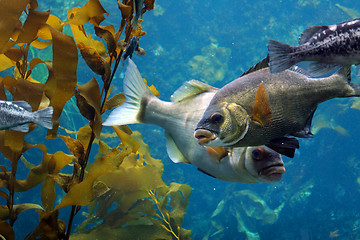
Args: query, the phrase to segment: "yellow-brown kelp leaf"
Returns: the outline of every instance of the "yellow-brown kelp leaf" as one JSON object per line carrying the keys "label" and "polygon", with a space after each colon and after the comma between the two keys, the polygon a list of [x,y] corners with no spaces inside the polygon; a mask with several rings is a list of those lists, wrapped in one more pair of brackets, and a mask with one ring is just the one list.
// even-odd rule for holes
{"label": "yellow-brown kelp leaf", "polygon": [[121,12],[123,20],[124,19],[128,19],[132,13],[132,9],[131,6],[126,5],[121,2],[118,0],[117,3],[118,1],[118,6]]}
{"label": "yellow-brown kelp leaf", "polygon": [[108,13],[103,7],[99,1],[100,0],[89,0],[83,7],[79,8],[73,8],[70,15],[69,16],[69,20],[64,23],[66,24],[83,25],[91,20],[91,18],[99,17],[104,15],[105,14],[109,15]]}
{"label": "yellow-brown kelp leaf", "polygon": [[89,125],[85,125],[85,126],[80,128],[77,134],[77,139],[81,142],[84,147],[85,152],[86,151],[88,147],[89,141],[91,137],[92,130],[90,126]]}
{"label": "yellow-brown kelp leaf", "polygon": [[64,222],[60,220],[58,220],[58,211],[48,212],[42,211],[38,211],[40,220],[39,224],[33,232],[27,236],[27,239],[47,239],[52,240],[59,239],[63,239],[65,238],[65,234],[66,226]]}
{"label": "yellow-brown kelp leaf", "polygon": [[80,140],[74,139],[70,137],[59,135],[59,136],[65,143],[69,149],[72,154],[77,158],[79,158],[83,157],[84,153],[84,148]]}
{"label": "yellow-brown kelp leaf", "polygon": [[104,75],[106,70],[105,71],[106,63],[105,61],[96,50],[94,47],[90,46],[85,46],[85,44],[81,42],[76,46],[78,47],[83,58],[87,64],[91,69],[93,72],[99,75]]}
{"label": "yellow-brown kelp leaf", "polygon": [[86,206],[87,205],[98,197],[96,194],[98,192],[94,190],[94,182],[101,176],[108,173],[113,171],[120,165],[124,158],[129,152],[125,151],[121,151],[114,148],[112,151],[103,157],[96,160],[95,161],[90,168],[87,177],[80,183],[74,185],[70,190],[64,197],[59,205],[55,207],[56,210],[67,206],[76,205]]}
{"label": "yellow-brown kelp leaf", "polygon": [[0,77],[0,100],[6,100],[5,88],[4,85],[3,79],[4,78]]}
{"label": "yellow-brown kelp leaf", "polygon": [[41,163],[37,166],[31,169],[28,176],[26,180],[21,180],[17,179],[15,183],[15,192],[23,192],[28,190],[36,186],[42,182],[44,180],[48,173],[48,163],[51,157],[51,155],[47,153],[47,149],[46,149],[45,145],[40,144],[38,145],[33,145],[25,143],[26,150],[34,147],[38,148],[43,151],[43,158]]}
{"label": "yellow-brown kelp leaf", "polygon": [[82,116],[83,116],[89,121],[93,121],[95,116],[95,110],[92,106],[88,104],[86,100],[79,92],[80,91],[76,91],[75,94],[76,100],[76,104]]}
{"label": "yellow-brown kelp leaf", "polygon": [[53,209],[53,205],[55,201],[56,198],[55,183],[54,179],[49,175],[48,175],[42,184],[41,193],[41,198],[42,204],[46,211],[50,211]]}
{"label": "yellow-brown kelp leaf", "polygon": [[131,148],[133,153],[136,153],[139,148],[140,148],[140,144],[133,138],[129,135],[121,130],[117,127],[116,126],[112,126],[112,127],[118,136],[121,141],[125,146],[127,145]]}
{"label": "yellow-brown kelp leaf", "polygon": [[5,70],[9,68],[14,66],[15,63],[12,62],[11,59],[9,59],[6,55],[2,54],[0,54],[0,72]]}
{"label": "yellow-brown kelp leaf", "polygon": [[15,234],[11,226],[8,222],[1,220],[0,221],[0,237],[6,240],[14,240],[15,238]]}
{"label": "yellow-brown kelp leaf", "polygon": [[39,83],[35,83],[22,79],[18,79],[17,81],[15,94],[14,92],[13,97],[13,101],[23,100],[30,104],[33,110],[34,111],[38,110],[41,102],[43,98],[44,86],[44,84]]}
{"label": "yellow-brown kelp leaf", "polygon": [[107,44],[108,53],[110,54],[114,52],[116,48],[116,42],[113,35],[110,31],[105,28],[98,27],[94,26],[95,32],[95,34],[99,37],[103,38]]}
{"label": "yellow-brown kelp leaf", "polygon": [[172,209],[170,213],[171,218],[173,218],[177,226],[181,226],[181,224],[182,224],[188,203],[189,198],[192,190],[190,186],[186,184],[172,183],[171,183],[170,187],[170,191],[169,193],[171,194],[170,205]]}
{"label": "yellow-brown kelp leaf", "polygon": [[[28,203],[25,203],[21,204],[13,205],[13,209],[15,216],[16,216],[23,212],[24,211],[31,209],[35,209],[42,210],[43,208],[37,204]],[[4,205],[0,205],[0,220],[5,220],[9,218],[9,211],[8,207]]]}
{"label": "yellow-brown kelp leaf", "polygon": [[100,134],[102,127],[102,122],[100,112],[101,102],[100,89],[98,84],[95,78],[92,78],[88,83],[81,85],[77,85],[78,91],[81,96],[85,99],[87,104],[91,106],[95,111],[95,117],[93,125],[91,123],[91,126],[96,136],[96,137],[100,139]]}
{"label": "yellow-brown kelp leaf", "polygon": [[144,5],[145,5],[144,9],[148,11],[152,10],[153,8],[154,10],[154,6],[155,0],[144,0]]}
{"label": "yellow-brown kelp leaf", "polygon": [[[9,130],[5,130],[4,143],[4,147],[8,147],[12,152],[10,156],[9,155],[5,157],[11,157],[7,159],[14,160],[18,160],[16,159],[20,157],[20,154],[23,150],[24,141],[24,137],[26,133],[22,132]],[[6,155],[3,152],[4,156]]]}
{"label": "yellow-brown kelp leaf", "polygon": [[29,43],[33,41],[37,36],[39,28],[44,24],[45,24],[50,14],[50,11],[44,12],[37,11],[33,10],[34,11],[30,11],[24,24],[19,36],[18,37],[16,41],[18,43]]}
{"label": "yellow-brown kelp leaf", "polygon": [[0,33],[1,31],[0,38],[0,53],[4,53],[8,48],[8,42],[19,22],[19,18],[21,14],[26,8],[26,7],[29,2],[29,0],[4,0],[0,1]]}
{"label": "yellow-brown kelp leaf", "polygon": [[62,110],[66,102],[72,97],[74,93],[77,80],[76,74],[78,59],[77,49],[74,41],[72,37],[62,33],[49,26],[52,35],[53,43],[53,65],[52,67],[54,76],[50,78],[50,71],[49,73],[49,77],[45,85],[46,94],[50,99],[50,105],[54,107],[53,120],[53,129],[48,131],[47,138],[55,138],[58,130],[59,122],[58,120],[62,112]]}
{"label": "yellow-brown kelp leaf", "polygon": [[22,51],[18,48],[11,48],[5,52],[4,55],[11,60],[17,62],[21,60],[23,55]]}
{"label": "yellow-brown kelp leaf", "polygon": [[121,105],[125,102],[126,99],[125,98],[124,93],[120,93],[115,95],[110,99],[108,99],[105,103],[105,110],[110,110]]}

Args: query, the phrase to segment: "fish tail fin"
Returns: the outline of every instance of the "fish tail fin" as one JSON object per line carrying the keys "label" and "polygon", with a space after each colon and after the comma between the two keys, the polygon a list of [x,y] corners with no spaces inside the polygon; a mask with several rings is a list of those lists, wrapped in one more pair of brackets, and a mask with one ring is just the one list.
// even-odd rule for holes
{"label": "fish tail fin", "polygon": [[130,58],[128,61],[129,63],[125,73],[125,77],[123,81],[124,87],[124,93],[126,100],[122,105],[114,109],[103,124],[106,126],[123,125],[139,123],[142,123],[141,117],[144,112],[145,106],[142,101],[150,96],[156,97],[149,89],[140,74],[134,62]]}
{"label": "fish tail fin", "polygon": [[270,67],[270,72],[273,73],[278,73],[287,69],[294,65],[295,63],[292,59],[292,53],[294,49],[294,47],[290,45],[286,44],[273,40],[269,39],[268,42],[268,47],[270,62],[269,61]]}
{"label": "fish tail fin", "polygon": [[53,115],[53,107],[51,106],[34,112],[35,116],[35,118],[34,123],[35,123],[44,127],[48,129],[52,129],[53,127],[52,117]]}

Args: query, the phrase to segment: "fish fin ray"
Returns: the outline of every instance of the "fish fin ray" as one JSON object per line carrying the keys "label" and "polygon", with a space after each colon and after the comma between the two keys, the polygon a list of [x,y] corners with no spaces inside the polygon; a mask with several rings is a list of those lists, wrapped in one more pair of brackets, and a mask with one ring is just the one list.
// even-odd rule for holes
{"label": "fish fin ray", "polygon": [[313,62],[309,64],[309,74],[314,77],[318,77],[327,73],[337,68],[341,67],[341,65],[337,64],[332,64],[321,62]]}
{"label": "fish fin ray", "polygon": [[310,40],[314,35],[315,34],[328,29],[328,26],[308,26],[302,34],[301,32],[301,35],[298,40],[299,45],[300,45],[304,44]]}
{"label": "fish fin ray", "polygon": [[35,123],[44,127],[48,129],[52,129],[53,127],[52,116],[53,118],[53,107],[51,106],[37,111],[33,113],[35,116],[35,118],[34,123]]}
{"label": "fish fin ray", "polygon": [[21,107],[30,112],[32,112],[32,108],[29,103],[28,103],[25,101],[13,101],[12,103],[20,107]]}
{"label": "fish fin ray", "polygon": [[190,163],[184,156],[176,144],[174,140],[171,135],[167,132],[165,132],[166,140],[166,146],[169,157],[174,163],[180,163],[178,162],[186,163]]}
{"label": "fish fin ray", "polygon": [[228,156],[228,152],[225,147],[213,146],[214,147],[206,146],[205,147],[207,152],[210,157],[218,163],[220,163],[223,158]]}
{"label": "fish fin ray", "polygon": [[193,97],[204,92],[210,92],[218,90],[218,88],[213,87],[207,84],[197,80],[191,80],[186,82],[174,92],[171,96],[170,100],[174,102],[179,102],[187,98],[192,97]]}
{"label": "fish fin ray", "polygon": [[262,83],[261,82],[258,89],[256,94],[253,112],[253,117],[252,115],[253,120],[257,122],[262,126],[266,125],[271,119],[272,117],[272,112],[270,106],[269,100],[265,90],[264,84]]}
{"label": "fish fin ray", "polygon": [[296,63],[292,60],[292,54],[294,47],[290,45],[286,44],[273,40],[269,39],[268,42],[269,60],[270,58],[269,66],[270,64],[270,72],[273,73],[278,73],[287,69]]}
{"label": "fish fin ray", "polygon": [[123,125],[130,124],[141,123],[138,117],[144,110],[141,103],[143,99],[150,96],[155,97],[151,91],[149,90],[135,64],[131,59],[128,59],[129,64],[125,73],[124,81],[124,94],[126,99],[125,103],[118,107],[113,110],[104,123],[102,124],[106,126]]}
{"label": "fish fin ray", "polygon": [[29,131],[29,127],[27,123],[25,124],[23,124],[12,127],[7,130],[12,130],[22,132],[27,132]]}
{"label": "fish fin ray", "polygon": [[253,72],[257,71],[261,69],[269,67],[269,53],[266,57],[256,64],[251,67],[240,76],[241,77],[250,73]]}
{"label": "fish fin ray", "polygon": [[299,143],[297,139],[295,138],[281,137],[283,138],[274,139],[269,142],[271,143],[266,144],[266,146],[279,153],[290,158],[293,158],[295,154],[295,150],[298,149],[299,149]]}

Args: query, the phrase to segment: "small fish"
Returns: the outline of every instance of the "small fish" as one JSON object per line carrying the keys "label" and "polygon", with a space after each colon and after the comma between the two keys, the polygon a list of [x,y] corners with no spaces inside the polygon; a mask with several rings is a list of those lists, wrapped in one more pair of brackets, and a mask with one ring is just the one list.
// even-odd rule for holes
{"label": "small fish", "polygon": [[144,49],[140,48],[139,45],[139,40],[137,36],[133,36],[130,40],[130,42],[124,46],[125,50],[124,53],[121,58],[124,62],[128,57],[132,58],[132,54],[135,52],[139,55],[145,55],[145,53]]}
{"label": "small fish", "polygon": [[314,113],[319,104],[333,98],[360,97],[360,85],[350,83],[347,78],[347,73],[344,68],[326,78],[311,78],[296,71],[286,70],[277,74],[271,74],[269,68],[263,68],[234,80],[217,91],[206,110],[202,118],[197,125],[194,135],[198,140],[199,144],[206,146],[239,147],[265,145],[289,157],[293,157],[295,149],[299,147],[298,141],[293,137],[311,137],[311,124]]}
{"label": "small fish", "polygon": [[139,19],[142,15],[142,11],[144,0],[133,0],[133,7],[134,15],[132,19],[131,24],[132,28],[136,30],[138,26],[138,21]]}
{"label": "small fish", "polygon": [[270,61],[270,73],[278,73],[302,61],[315,61],[309,64],[309,73],[313,76],[320,76],[325,74],[334,69],[344,66],[348,66],[353,64],[360,65],[360,18],[332,25],[324,26],[310,26],[302,33],[299,39],[299,46],[292,46],[273,40],[269,40],[268,46]]}
{"label": "small fish", "polygon": [[167,151],[170,158],[173,162],[178,162],[189,163],[198,167],[200,171],[209,175],[225,181],[240,182],[272,182],[280,180],[285,170],[281,155],[267,147],[263,146],[234,148],[214,147],[205,147],[197,144],[197,140],[193,137],[193,132],[205,109],[209,102],[218,90],[218,89],[201,82],[194,80],[185,83],[171,97],[171,102],[162,101],[152,94],[145,83],[138,70],[135,64],[129,59],[129,64],[125,73],[124,84],[124,91],[126,98],[126,102],[122,105],[112,111],[107,119],[103,124],[107,126],[120,125],[139,123],[155,124],[165,129]]}
{"label": "small fish", "polygon": [[32,122],[40,125],[48,129],[52,129],[53,126],[52,121],[53,107],[46,108],[33,112],[31,106],[27,102],[23,101],[4,101],[0,100],[0,130],[6,130],[4,129],[14,130],[22,132],[26,132],[29,131],[29,127],[27,123],[31,123]]}

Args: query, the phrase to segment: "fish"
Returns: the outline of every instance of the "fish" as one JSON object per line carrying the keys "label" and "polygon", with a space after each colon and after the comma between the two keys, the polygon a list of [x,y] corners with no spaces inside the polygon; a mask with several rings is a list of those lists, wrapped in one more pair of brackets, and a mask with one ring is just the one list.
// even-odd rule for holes
{"label": "fish", "polygon": [[286,156],[293,157],[295,150],[300,147],[296,137],[307,138],[312,137],[311,128],[312,119],[317,107],[321,103],[334,98],[360,97],[360,85],[348,82],[348,73],[344,67],[329,77],[319,78],[313,78],[292,70],[287,70],[272,75],[269,68],[262,68],[234,80],[218,90],[210,102],[201,119],[197,125],[194,134],[200,145],[208,146],[241,147],[265,145]]}
{"label": "fish", "polygon": [[131,27],[136,30],[138,26],[138,21],[139,19],[142,15],[142,11],[144,0],[133,0],[133,9],[134,15],[131,21]]}
{"label": "fish", "polygon": [[135,52],[139,55],[145,55],[145,51],[144,49],[139,47],[139,40],[137,36],[133,36],[130,40],[129,43],[125,44],[124,45],[123,47],[125,48],[124,53],[121,58],[123,61],[124,62],[128,57],[132,58],[132,54]]}
{"label": "fish", "polygon": [[[270,39],[268,41],[268,48],[270,60],[270,73],[278,73],[302,61],[312,61],[309,66],[309,73],[314,77],[320,76],[343,66],[356,65],[360,65],[360,18],[332,25],[322,26],[310,26],[303,32],[299,38],[299,46],[292,46]],[[357,75],[359,75],[359,67],[358,69]]]}
{"label": "fish", "polygon": [[200,119],[208,104],[218,90],[218,89],[199,81],[193,80],[184,83],[179,89],[175,91],[171,97],[171,101],[163,101],[156,97],[149,89],[145,83],[133,61],[129,58],[129,62],[124,79],[124,92],[126,99],[125,103],[113,110],[102,125],[109,126],[131,124],[153,124],[162,127],[165,131],[167,151],[171,160],[176,163],[188,163],[197,167],[199,171],[216,178],[224,181],[249,183],[260,182],[272,182],[280,180],[285,170],[281,155],[265,146],[244,147],[238,148],[210,147],[205,147],[197,144],[197,140],[193,136],[193,132],[197,123]]}
{"label": "fish", "polygon": [[13,130],[23,132],[29,132],[29,127],[27,123],[34,123],[42,126],[48,129],[52,129],[53,125],[52,121],[53,109],[51,106],[34,112],[32,112],[32,107],[25,101],[6,101],[0,100],[0,130]]}

